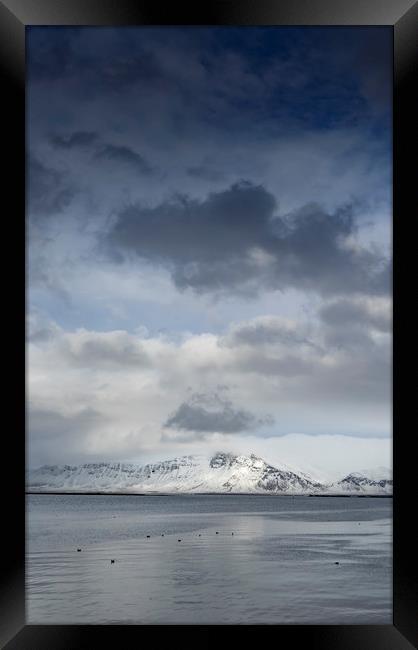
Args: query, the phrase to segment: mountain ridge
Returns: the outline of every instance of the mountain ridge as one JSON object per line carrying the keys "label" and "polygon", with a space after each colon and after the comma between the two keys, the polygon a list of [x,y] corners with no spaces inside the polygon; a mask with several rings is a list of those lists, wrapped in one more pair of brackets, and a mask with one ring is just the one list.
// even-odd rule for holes
{"label": "mountain ridge", "polygon": [[285,464],[273,466],[254,454],[241,455],[224,452],[218,452],[209,458],[202,456],[190,455],[145,465],[115,462],[87,463],[79,465],[45,465],[37,469],[28,471],[26,483],[28,490],[32,492],[96,492],[156,494],[161,493],[213,493],[296,494],[375,494],[379,495],[392,494],[392,480],[387,478],[378,479],[358,472],[353,472],[336,482],[320,482],[310,477],[308,473],[293,470]]}

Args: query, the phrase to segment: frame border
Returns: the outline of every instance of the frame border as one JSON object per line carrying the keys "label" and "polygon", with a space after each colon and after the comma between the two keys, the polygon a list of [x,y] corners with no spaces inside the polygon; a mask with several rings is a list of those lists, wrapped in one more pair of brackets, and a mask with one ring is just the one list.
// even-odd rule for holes
{"label": "frame border", "polygon": [[[25,428],[25,386],[20,378],[13,383],[13,439],[8,430],[11,458],[5,463],[3,484],[7,492],[4,503],[8,534],[2,534],[5,545],[0,597],[0,647],[10,650],[90,648],[109,643],[120,647],[143,638],[144,631],[152,634],[154,640],[184,641],[193,635],[208,644],[243,630],[248,642],[264,640],[264,633],[274,632],[278,641],[308,645],[313,649],[356,650],[407,650],[418,645],[417,592],[411,565],[416,555],[409,523],[416,471],[416,467],[407,438],[413,419],[407,416],[416,399],[411,381],[401,386],[401,362],[410,360],[410,345],[417,330],[407,309],[411,293],[407,284],[414,270],[407,263],[414,258],[413,239],[405,237],[405,224],[401,232],[400,219],[408,220],[416,182],[407,154],[416,120],[416,109],[412,100],[417,62],[417,45],[418,3],[414,0],[279,0],[259,0],[257,5],[249,0],[218,0],[192,8],[180,3],[165,4],[159,0],[118,0],[0,0],[0,67],[6,87],[4,95],[6,155],[8,178],[2,189],[9,201],[7,241],[14,252],[15,274],[25,287],[25,195],[25,27],[32,25],[168,25],[318,25],[383,25],[392,27],[394,40],[393,174],[393,233],[394,265],[393,390],[393,467],[394,471],[393,558],[393,625],[370,626],[306,625],[232,625],[150,626],[138,625],[38,626],[25,624],[25,465],[25,438],[21,433]],[[10,356],[10,370],[25,371],[25,353],[20,346],[24,336],[25,292],[8,291],[8,304],[16,315],[23,316],[13,328],[17,346],[6,346]],[[404,249],[401,261],[401,245]]]}

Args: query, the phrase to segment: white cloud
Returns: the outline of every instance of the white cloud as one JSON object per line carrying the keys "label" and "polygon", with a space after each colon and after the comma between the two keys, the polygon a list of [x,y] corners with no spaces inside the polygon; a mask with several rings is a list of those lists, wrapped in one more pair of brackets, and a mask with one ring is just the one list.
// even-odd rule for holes
{"label": "white cloud", "polygon": [[[35,336],[29,344],[29,401],[31,410],[38,414],[36,430],[31,430],[32,422],[29,416],[29,433],[33,458],[41,462],[42,444],[37,450],[37,436],[42,436],[41,414],[54,413],[56,420],[65,418],[65,439],[61,440],[58,430],[55,448],[56,462],[65,462],[65,455],[81,457],[85,454],[97,458],[129,458],[140,453],[158,453],[166,457],[166,442],[174,443],[165,429],[165,423],[194,393],[223,395],[220,400],[233,405],[234,412],[250,414],[245,421],[257,423],[253,430],[248,424],[246,434],[251,437],[258,429],[259,439],[283,436],[296,431],[309,435],[342,434],[363,437],[384,437],[390,435],[390,347],[386,335],[383,339],[369,336],[374,326],[366,321],[363,345],[357,354],[351,348],[325,346],[323,327],[268,315],[232,325],[225,335],[185,333],[182,337],[152,336],[140,327],[135,334],[121,330],[104,332],[82,329],[66,331],[52,323],[44,323],[42,331],[48,331],[48,336]],[[89,418],[82,445],[78,448],[83,421],[78,415],[84,412],[94,412],[99,416],[95,419]],[[207,429],[201,439],[210,445],[213,440],[213,434]],[[69,433],[71,421],[77,429],[74,443]],[[372,303],[371,315],[380,315],[378,305]],[[233,434],[246,444],[243,433]]]}

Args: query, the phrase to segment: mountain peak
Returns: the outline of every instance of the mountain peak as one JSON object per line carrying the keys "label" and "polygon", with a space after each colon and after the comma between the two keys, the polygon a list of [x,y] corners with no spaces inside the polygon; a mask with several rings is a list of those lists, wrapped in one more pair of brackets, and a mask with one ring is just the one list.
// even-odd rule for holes
{"label": "mountain peak", "polygon": [[111,462],[89,463],[77,466],[67,465],[47,465],[27,473],[27,487],[33,491],[91,492],[172,493],[264,493],[287,494],[312,494],[357,492],[376,493],[391,493],[392,481],[386,480],[377,481],[358,473],[351,473],[337,483],[330,485],[323,484],[313,479],[307,474],[284,466],[274,467],[253,453],[248,455],[217,451],[210,459],[200,456],[187,455],[169,460],[141,465],[130,463]]}

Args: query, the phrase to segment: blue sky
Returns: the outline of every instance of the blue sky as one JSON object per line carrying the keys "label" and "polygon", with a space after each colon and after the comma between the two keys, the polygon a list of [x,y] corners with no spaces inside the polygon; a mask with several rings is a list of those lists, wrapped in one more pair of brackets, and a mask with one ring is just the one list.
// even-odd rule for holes
{"label": "blue sky", "polygon": [[351,442],[350,463],[360,462],[358,440],[375,441],[380,466],[390,459],[391,267],[391,180],[392,30],[384,28],[74,28],[30,27],[27,32],[28,83],[27,87],[29,395],[29,444],[31,463],[112,459],[135,460],[217,448],[253,449],[276,455],[294,435],[317,440],[318,459],[331,437]]}

